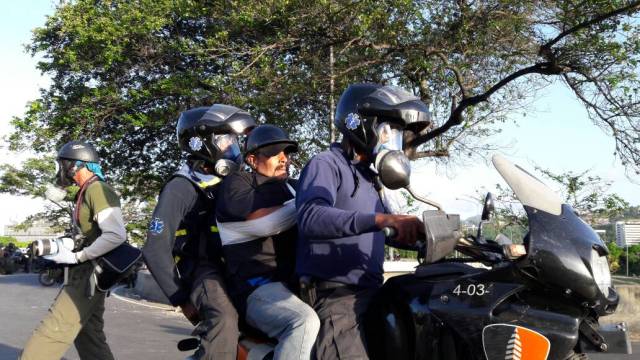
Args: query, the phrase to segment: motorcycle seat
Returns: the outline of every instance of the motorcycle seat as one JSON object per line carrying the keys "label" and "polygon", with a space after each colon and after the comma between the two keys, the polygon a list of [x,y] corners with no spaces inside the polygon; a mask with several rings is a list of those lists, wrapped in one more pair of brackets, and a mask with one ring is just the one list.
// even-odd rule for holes
{"label": "motorcycle seat", "polygon": [[465,263],[453,262],[440,262],[442,263],[424,264],[418,266],[415,271],[415,276],[418,278],[444,278],[461,276],[485,271],[484,269],[474,267]]}

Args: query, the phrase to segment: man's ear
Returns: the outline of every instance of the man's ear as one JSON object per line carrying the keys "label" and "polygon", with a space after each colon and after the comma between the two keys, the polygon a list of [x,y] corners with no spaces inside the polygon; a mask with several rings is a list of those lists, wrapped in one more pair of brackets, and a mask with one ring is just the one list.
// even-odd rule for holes
{"label": "man's ear", "polygon": [[256,166],[256,155],[254,154],[249,154],[245,157],[245,161],[248,166],[255,170]]}

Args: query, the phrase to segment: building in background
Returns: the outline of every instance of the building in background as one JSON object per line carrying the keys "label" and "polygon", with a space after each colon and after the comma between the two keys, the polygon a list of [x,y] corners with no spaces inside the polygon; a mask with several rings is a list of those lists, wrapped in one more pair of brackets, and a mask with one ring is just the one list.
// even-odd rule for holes
{"label": "building in background", "polygon": [[620,221],[616,222],[615,226],[616,236],[616,244],[621,247],[625,247],[640,244],[640,220],[629,220],[625,221]]}
{"label": "building in background", "polygon": [[4,236],[9,236],[13,237],[18,241],[25,242],[29,242],[42,239],[54,238],[63,235],[63,232],[57,231],[53,228],[49,222],[45,220],[36,220],[29,228],[22,230],[15,229],[15,225],[6,225],[4,228]]}

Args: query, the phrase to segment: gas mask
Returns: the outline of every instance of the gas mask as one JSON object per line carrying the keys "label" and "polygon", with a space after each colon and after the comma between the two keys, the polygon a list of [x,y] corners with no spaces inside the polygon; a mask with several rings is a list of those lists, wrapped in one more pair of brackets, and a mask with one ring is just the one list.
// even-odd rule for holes
{"label": "gas mask", "polygon": [[56,185],[62,188],[65,188],[74,184],[73,178],[77,169],[76,168],[76,160],[60,158],[56,160],[56,166],[55,185]]}
{"label": "gas mask", "polygon": [[378,142],[374,148],[373,153],[375,157],[374,166],[383,186],[380,190],[380,197],[385,207],[389,213],[398,214],[403,213],[403,209],[406,205],[406,199],[402,194],[400,189],[409,185],[410,167],[409,160],[402,150],[403,140],[403,130],[395,128],[387,122],[383,122],[377,126],[376,131]]}
{"label": "gas mask", "polygon": [[215,162],[214,167],[215,172],[220,176],[224,177],[237,170],[242,162],[242,158],[237,136],[234,134],[223,134],[219,135],[214,135],[212,141],[214,146],[220,155],[218,160]]}

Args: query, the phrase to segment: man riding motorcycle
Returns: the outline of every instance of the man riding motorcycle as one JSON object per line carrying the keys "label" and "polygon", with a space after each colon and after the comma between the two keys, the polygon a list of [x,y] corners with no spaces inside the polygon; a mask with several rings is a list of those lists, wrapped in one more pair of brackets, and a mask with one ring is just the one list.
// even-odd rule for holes
{"label": "man riding motorcycle", "polygon": [[222,275],[221,246],[214,215],[218,187],[223,177],[235,170],[242,161],[237,137],[244,134],[256,124],[248,112],[229,105],[216,104],[210,107],[197,107],[184,112],[179,116],[176,133],[180,148],[187,153],[186,162],[170,179],[162,189],[148,229],[147,241],[143,249],[143,254],[150,271],[171,303],[181,308],[185,316],[193,323],[200,323],[195,332],[201,337],[200,346],[194,354],[193,359],[235,359],[238,339],[237,313],[227,294]]}
{"label": "man riding motorcycle", "polygon": [[369,303],[382,284],[385,236],[380,230],[390,226],[397,231],[396,242],[410,245],[423,230],[422,222],[414,216],[389,214],[381,195],[385,190],[379,183],[376,171],[371,168],[382,151],[402,151],[403,132],[411,124],[425,124],[429,119],[428,107],[416,97],[399,88],[374,84],[356,84],[348,87],[342,95],[336,110],[335,124],[344,137],[341,144],[332,144],[330,148],[311,159],[302,172],[296,202],[298,215],[299,237],[297,272],[312,290],[305,297],[317,311],[321,321],[321,328],[316,345],[317,359],[367,358],[362,320]]}
{"label": "man riding motorcycle", "polygon": [[319,320],[312,308],[294,295],[297,283],[294,279],[295,251],[297,238],[296,215],[294,202],[296,181],[288,179],[290,153],[297,151],[298,144],[290,139],[282,129],[272,125],[260,125],[248,135],[245,161],[252,170],[236,172],[225,179],[222,185],[216,213],[228,274],[228,284],[239,311],[250,325],[279,340],[274,350],[274,359],[309,359],[319,327]]}

